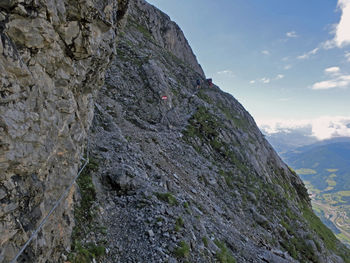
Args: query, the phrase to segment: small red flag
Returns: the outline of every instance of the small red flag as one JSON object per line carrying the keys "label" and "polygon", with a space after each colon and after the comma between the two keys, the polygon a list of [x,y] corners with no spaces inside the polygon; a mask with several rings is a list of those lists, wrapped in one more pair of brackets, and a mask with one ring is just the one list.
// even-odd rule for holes
{"label": "small red flag", "polygon": [[169,98],[166,96],[162,96],[162,98],[161,96],[162,100],[167,100]]}

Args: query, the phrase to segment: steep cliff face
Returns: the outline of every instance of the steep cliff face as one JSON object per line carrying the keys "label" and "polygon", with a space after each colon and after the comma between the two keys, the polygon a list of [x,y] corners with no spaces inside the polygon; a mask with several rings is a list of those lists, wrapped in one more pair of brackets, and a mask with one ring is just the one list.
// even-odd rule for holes
{"label": "steep cliff face", "polygon": [[142,32],[152,35],[153,43],[168,51],[175,56],[188,64],[198,73],[204,78],[204,73],[196,58],[183,33],[177,24],[170,20],[168,16],[159,10],[150,5],[146,2],[142,0],[136,0],[134,1],[130,1],[130,6],[129,10],[131,23],[135,25],[142,25],[146,29]]}
{"label": "steep cliff face", "polygon": [[[9,262],[14,256],[55,203],[76,174],[80,163],[86,138],[93,115],[93,96],[104,81],[105,69],[115,51],[117,26],[126,10],[127,1],[99,0],[70,1],[42,0],[6,0],[0,2],[0,182],[0,262]],[[70,235],[74,221],[72,217],[72,192],[58,208],[50,220],[21,258],[22,262],[58,262],[59,251],[70,247]]]}
{"label": "steep cliff face", "polygon": [[[169,17],[142,0],[136,0],[131,3],[125,31],[118,44],[117,55],[107,72],[106,84],[100,91],[97,97],[91,137],[94,168],[89,171],[96,188],[95,208],[97,213],[84,233],[76,236],[75,244],[97,244],[105,247],[107,252],[100,262],[337,262],[349,262],[349,252],[313,214],[307,192],[300,178],[284,164],[262,135],[252,118],[232,96],[223,92],[216,86],[208,87],[203,72],[182,33]],[[201,89],[196,88],[196,79],[201,79]],[[105,231],[96,232],[94,226],[102,227]]]}

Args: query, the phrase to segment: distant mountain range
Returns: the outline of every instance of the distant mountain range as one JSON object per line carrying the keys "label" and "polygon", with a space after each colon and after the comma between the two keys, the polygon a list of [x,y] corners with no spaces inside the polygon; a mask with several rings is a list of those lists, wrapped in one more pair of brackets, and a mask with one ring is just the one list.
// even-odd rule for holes
{"label": "distant mountain range", "polygon": [[[322,142],[298,148],[295,150],[288,152],[283,155],[283,159],[294,169],[296,169],[297,173],[301,176],[303,180],[309,182],[318,189],[329,192],[333,192],[343,190],[350,190],[350,140],[347,142]],[[328,178],[332,175],[332,179]]]}
{"label": "distant mountain range", "polygon": [[290,133],[284,131],[272,134],[267,134],[266,137],[283,159],[303,180],[312,198],[313,207],[316,213],[321,219],[336,235],[341,240],[349,246],[350,244],[350,137],[338,137],[320,141],[312,137],[303,135],[301,132],[290,131]]}
{"label": "distant mountain range", "polygon": [[320,141],[316,138],[317,137],[311,135],[311,132],[309,133],[304,130],[306,129],[284,129],[280,131],[275,133],[270,133],[272,134],[265,133],[266,136],[268,140],[273,146],[275,149],[280,155],[297,148],[302,146],[309,145]]}

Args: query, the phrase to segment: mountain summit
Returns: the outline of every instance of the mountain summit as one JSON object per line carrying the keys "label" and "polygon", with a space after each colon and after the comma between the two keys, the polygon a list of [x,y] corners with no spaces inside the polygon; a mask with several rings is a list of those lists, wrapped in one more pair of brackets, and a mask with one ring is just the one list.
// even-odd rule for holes
{"label": "mountain summit", "polygon": [[[286,166],[263,136],[250,115],[234,97],[209,84],[181,29],[165,14],[143,0],[121,1],[87,1],[67,1],[53,8],[50,1],[38,1],[38,21],[23,12],[31,9],[21,1],[6,1],[0,4],[3,15],[1,36],[8,49],[0,48],[3,53],[0,64],[9,74],[0,73],[3,81],[12,92],[5,92],[2,99],[0,126],[2,130],[0,159],[2,172],[0,193],[1,203],[1,261],[8,262],[26,241],[76,174],[84,145],[88,145],[89,163],[78,179],[79,191],[73,196],[73,190],[21,257],[22,262],[213,262],[349,262],[350,253],[319,220],[312,211],[309,196],[300,178]],[[14,60],[13,68],[5,64]],[[105,75],[105,85],[99,87]],[[68,62],[60,65],[62,57]],[[27,71],[26,78],[18,78]],[[5,57],[5,51],[13,55]]]}

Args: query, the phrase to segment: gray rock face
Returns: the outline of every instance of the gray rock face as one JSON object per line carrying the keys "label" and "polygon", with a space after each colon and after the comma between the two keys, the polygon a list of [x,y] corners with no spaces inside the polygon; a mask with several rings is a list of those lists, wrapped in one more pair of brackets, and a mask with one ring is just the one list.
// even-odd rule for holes
{"label": "gray rock face", "polygon": [[[85,141],[93,116],[93,97],[103,83],[106,67],[115,51],[117,24],[123,18],[116,13],[125,13],[126,1],[102,0],[67,1],[45,0],[13,0],[0,2],[0,180],[0,262],[9,262],[18,251],[69,184],[77,172],[83,152]],[[34,241],[35,247],[28,248],[21,260],[28,262],[58,262],[59,251],[70,248],[70,234],[74,221],[72,217],[73,190]]]}
{"label": "gray rock face", "polygon": [[[238,101],[215,86],[208,86],[194,56],[182,54],[191,54],[190,48],[177,27],[167,16],[141,0],[131,2],[124,35],[118,41],[117,54],[107,72],[106,83],[97,95],[94,120],[91,133],[92,155],[99,164],[99,169],[93,175],[97,191],[96,206],[103,212],[94,219],[96,224],[103,225],[107,230],[103,236],[90,229],[79,242],[86,245],[93,240],[95,244],[104,244],[107,252],[100,262],[232,262],[234,257],[237,262],[344,262],[349,252],[344,246],[331,237],[323,225],[314,217],[307,192],[300,178],[283,163],[258,129],[253,119]],[[201,89],[196,88],[196,79],[201,79]]]}
{"label": "gray rock face", "polygon": [[168,16],[156,8],[142,0],[137,0],[133,1],[130,1],[130,18],[138,25],[146,29],[155,43],[190,65],[193,69],[203,77],[204,77],[204,73],[196,58],[183,33],[177,24],[170,20]]}

